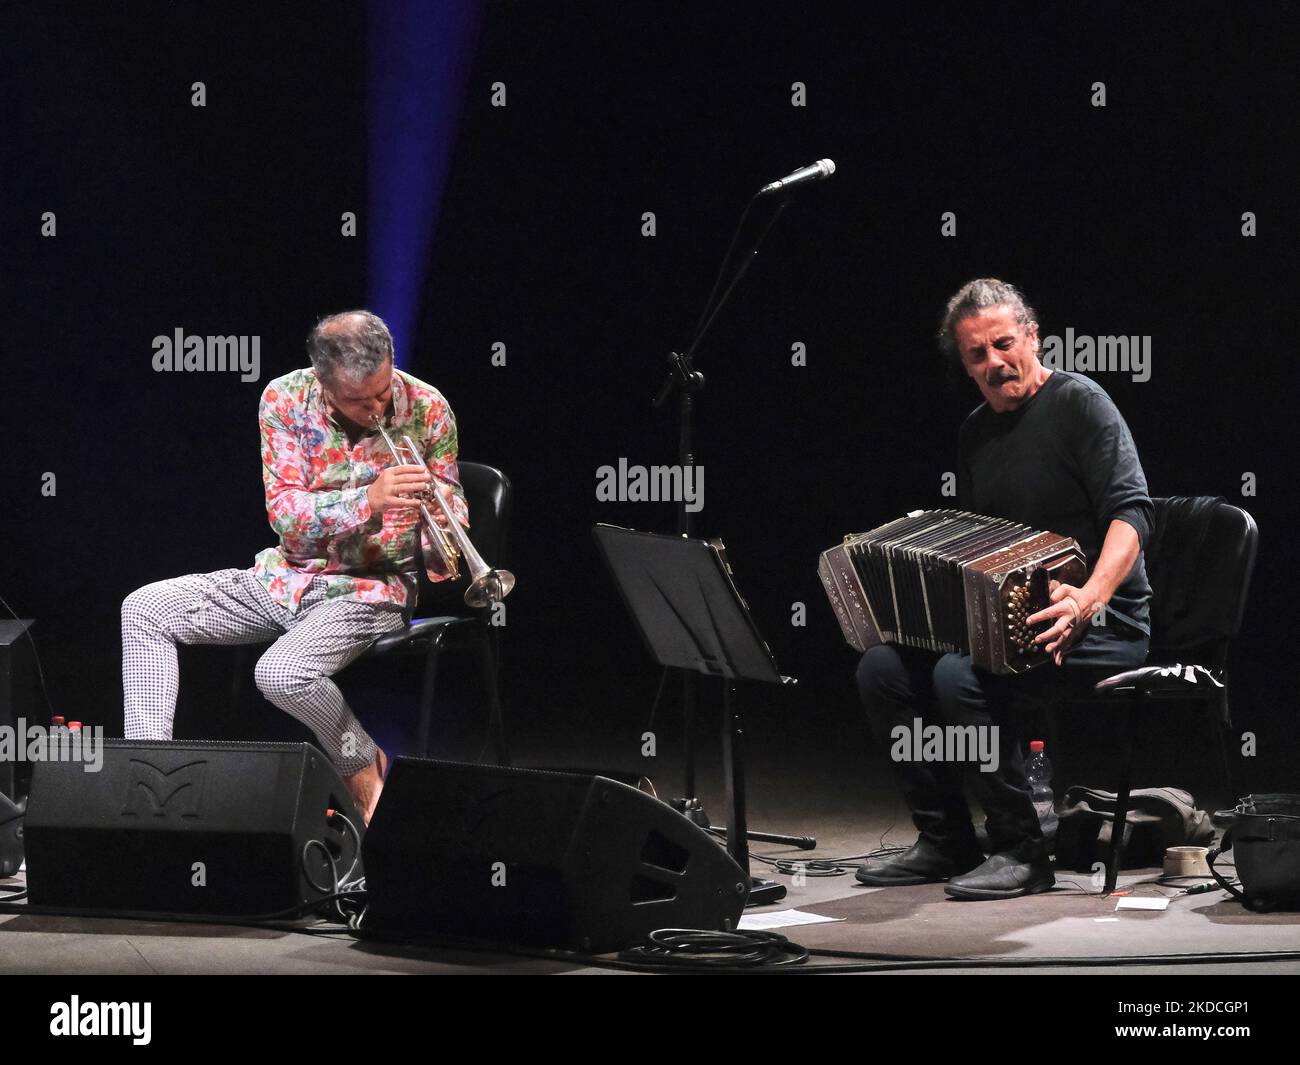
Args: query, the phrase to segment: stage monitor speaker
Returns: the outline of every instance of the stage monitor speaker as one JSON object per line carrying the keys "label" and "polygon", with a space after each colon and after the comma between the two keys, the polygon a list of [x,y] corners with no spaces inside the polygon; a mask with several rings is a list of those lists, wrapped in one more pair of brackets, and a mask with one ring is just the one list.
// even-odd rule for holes
{"label": "stage monitor speaker", "polygon": [[242,916],[282,913],[316,900],[334,890],[333,871],[326,850],[342,876],[357,855],[358,839],[339,817],[327,818],[328,809],[341,810],[362,833],[362,817],[328,758],[310,744],[104,740],[102,768],[90,772],[82,761],[42,762],[35,765],[25,827],[29,900],[33,905],[94,913],[152,913]]}
{"label": "stage monitor speaker", "polygon": [[734,930],[747,898],[749,878],[711,836],[664,803],[629,786],[601,776],[400,758],[394,763],[362,849],[367,875],[367,907],[361,930],[386,938],[452,937],[603,953],[638,944],[653,930],[668,927]]}

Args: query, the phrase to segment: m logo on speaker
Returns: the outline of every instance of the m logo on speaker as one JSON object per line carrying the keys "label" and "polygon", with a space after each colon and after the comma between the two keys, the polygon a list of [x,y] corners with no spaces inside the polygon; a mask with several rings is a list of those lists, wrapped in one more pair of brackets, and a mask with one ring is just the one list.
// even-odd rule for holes
{"label": "m logo on speaker", "polygon": [[140,759],[131,759],[130,764],[131,772],[124,814],[161,816],[198,817],[206,762],[197,761],[166,771]]}

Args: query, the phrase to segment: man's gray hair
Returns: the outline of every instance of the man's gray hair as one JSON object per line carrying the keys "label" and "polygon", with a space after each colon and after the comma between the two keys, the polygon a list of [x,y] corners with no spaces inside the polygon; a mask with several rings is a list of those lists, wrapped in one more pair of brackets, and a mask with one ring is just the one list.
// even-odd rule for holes
{"label": "man's gray hair", "polygon": [[937,336],[941,351],[954,365],[961,366],[955,330],[961,320],[976,315],[984,309],[1001,306],[1011,307],[1019,324],[1026,329],[1037,324],[1037,314],[1019,290],[1013,285],[995,278],[979,278],[966,283],[948,302]]}
{"label": "man's gray hair", "polygon": [[380,317],[366,310],[353,310],[327,316],[318,321],[307,338],[307,353],[319,379],[328,384],[342,380],[354,383],[361,381],[379,371],[393,356],[393,341],[389,329]]}

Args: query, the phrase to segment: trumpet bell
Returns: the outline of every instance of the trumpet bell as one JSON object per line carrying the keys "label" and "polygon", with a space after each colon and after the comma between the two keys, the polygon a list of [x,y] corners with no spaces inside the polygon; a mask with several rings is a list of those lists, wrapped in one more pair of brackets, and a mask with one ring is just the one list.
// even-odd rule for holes
{"label": "trumpet bell", "polygon": [[474,608],[485,607],[502,600],[509,595],[515,585],[515,577],[509,570],[495,569],[483,574],[472,581],[464,593],[464,600],[467,605]]}

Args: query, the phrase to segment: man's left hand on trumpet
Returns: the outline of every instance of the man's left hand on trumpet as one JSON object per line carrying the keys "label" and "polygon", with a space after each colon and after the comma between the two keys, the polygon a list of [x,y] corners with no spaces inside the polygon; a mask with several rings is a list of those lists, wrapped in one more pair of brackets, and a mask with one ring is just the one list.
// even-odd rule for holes
{"label": "man's left hand on trumpet", "polygon": [[439,481],[427,487],[425,491],[426,501],[429,505],[429,509],[431,514],[440,527],[446,529],[451,527],[446,513],[442,508],[437,506],[432,497],[432,492],[437,491],[441,493],[448,507],[452,506],[455,493],[451,485],[444,482]]}
{"label": "man's left hand on trumpet", "polygon": [[406,466],[396,468],[424,475],[425,483],[418,491],[404,493],[404,498],[409,501],[409,505],[413,507],[423,502],[434,520],[439,526],[445,529],[449,528],[449,521],[443,509],[439,507],[433,497],[433,492],[437,491],[441,493],[448,506],[453,506],[454,490],[451,485],[441,481],[434,481],[423,466]]}

